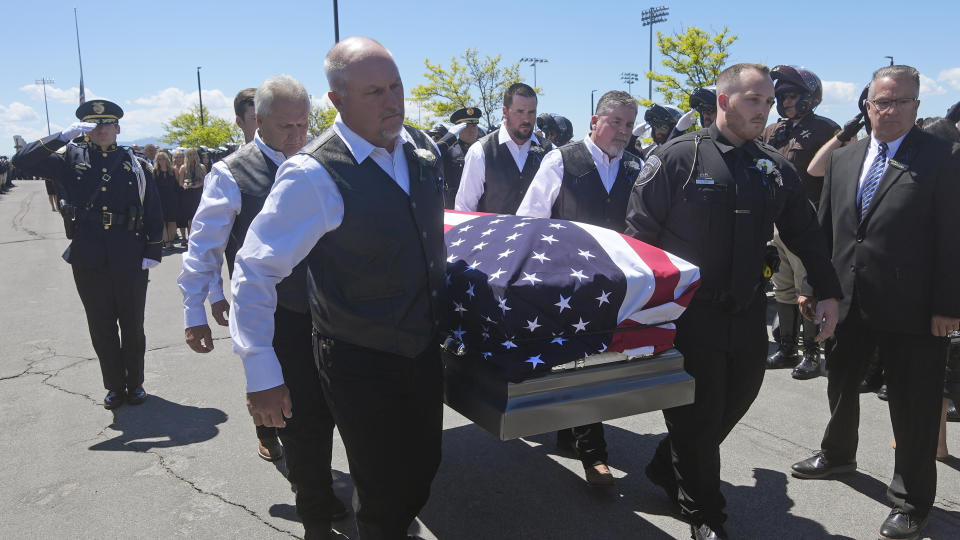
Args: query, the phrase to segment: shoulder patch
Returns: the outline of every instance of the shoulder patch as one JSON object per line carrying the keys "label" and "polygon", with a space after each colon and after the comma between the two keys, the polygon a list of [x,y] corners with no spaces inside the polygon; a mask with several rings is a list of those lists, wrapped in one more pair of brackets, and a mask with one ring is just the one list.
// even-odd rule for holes
{"label": "shoulder patch", "polygon": [[662,164],[661,160],[655,155],[651,155],[644,163],[635,183],[636,188],[642,186],[651,180],[659,170]]}

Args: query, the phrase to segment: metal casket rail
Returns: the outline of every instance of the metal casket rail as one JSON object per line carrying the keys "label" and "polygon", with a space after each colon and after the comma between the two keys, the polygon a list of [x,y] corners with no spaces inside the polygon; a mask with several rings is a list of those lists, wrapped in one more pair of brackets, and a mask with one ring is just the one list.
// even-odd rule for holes
{"label": "metal casket rail", "polygon": [[631,359],[620,353],[606,353],[563,366],[571,368],[517,383],[507,382],[494,377],[481,360],[471,356],[459,356],[443,350],[445,378],[444,399],[446,404],[499,439],[506,440],[550,432],[560,429],[649,412],[692,403],[694,396],[694,380],[683,368],[683,357],[675,348],[654,356]]}

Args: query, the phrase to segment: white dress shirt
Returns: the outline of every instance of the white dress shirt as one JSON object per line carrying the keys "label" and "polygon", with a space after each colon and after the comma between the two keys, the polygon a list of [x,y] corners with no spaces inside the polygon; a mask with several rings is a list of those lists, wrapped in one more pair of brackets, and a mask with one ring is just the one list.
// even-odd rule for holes
{"label": "white dress shirt", "polygon": [[[194,218],[187,251],[182,257],[182,271],[178,279],[178,284],[183,296],[185,328],[207,324],[204,302],[208,297],[212,304],[224,299],[221,272],[224,251],[235,220],[241,209],[241,192],[229,168],[223,161],[218,161],[204,179],[203,193]],[[252,142],[279,167],[286,159],[283,153],[273,149],[263,142],[258,130]]]}
{"label": "white dress shirt", "polygon": [[[542,217],[549,218],[552,214],[552,208],[559,194],[564,174],[563,160],[559,149],[554,149],[545,156],[518,209],[516,215],[530,217]],[[586,137],[582,141],[588,149],[606,192],[610,193],[618,175],[622,152],[618,156],[611,158],[594,143],[590,137]],[[638,160],[638,165],[642,166],[642,160]]]}
{"label": "white dress shirt", "polygon": [[[343,221],[344,205],[341,194],[325,168],[314,157],[298,153],[280,166],[275,183],[261,211],[252,222],[243,245],[237,254],[233,273],[230,331],[235,351],[243,361],[247,382],[247,392],[254,392],[279,386],[284,382],[280,366],[272,345],[274,330],[274,313],[277,303],[276,284],[290,273],[296,264],[305,258],[324,234],[338,228]],[[332,127],[359,164],[369,157],[409,195],[409,171],[402,145],[414,139],[403,129],[392,152],[374,146],[346,126],[338,115]]]}
{"label": "white dress shirt", "polygon": [[[464,159],[464,166],[458,191],[455,200],[455,209],[461,211],[476,211],[478,203],[484,192],[485,178],[485,157],[483,148],[479,139],[468,150]],[[498,130],[498,144],[505,144],[512,156],[519,171],[523,170],[532,141],[541,144],[534,133],[523,145],[518,145],[513,141],[508,132],[505,123]]]}
{"label": "white dress shirt", "polygon": [[[869,146],[861,170],[858,186],[858,193],[862,187],[871,166],[879,151],[879,141],[871,134]],[[884,173],[889,165],[890,159],[894,157],[906,135],[906,134],[897,139],[887,143],[888,148],[886,155],[886,161],[884,164]]]}

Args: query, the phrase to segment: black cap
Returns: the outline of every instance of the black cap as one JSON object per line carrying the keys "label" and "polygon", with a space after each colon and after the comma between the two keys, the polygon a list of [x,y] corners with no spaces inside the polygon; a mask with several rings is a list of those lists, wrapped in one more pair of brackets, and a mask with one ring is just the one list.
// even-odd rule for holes
{"label": "black cap", "polygon": [[76,111],[76,117],[83,121],[103,124],[108,123],[117,123],[119,119],[123,117],[124,112],[120,106],[112,102],[104,100],[92,100],[84,103],[79,106]]}
{"label": "black cap", "polygon": [[466,107],[456,111],[451,115],[450,120],[453,124],[467,123],[474,124],[478,124],[482,114],[482,110],[475,107]]}

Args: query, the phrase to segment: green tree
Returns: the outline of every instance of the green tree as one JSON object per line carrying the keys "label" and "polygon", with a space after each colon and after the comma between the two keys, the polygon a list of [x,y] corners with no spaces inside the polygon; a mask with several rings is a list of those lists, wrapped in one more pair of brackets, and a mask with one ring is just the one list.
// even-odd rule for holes
{"label": "green tree", "polygon": [[499,116],[504,91],[512,84],[524,80],[520,75],[519,62],[511,64],[503,64],[501,55],[482,57],[477,49],[467,48],[462,56],[451,58],[449,66],[445,68],[442,64],[425,60],[426,71],[424,75],[428,82],[411,89],[412,97],[436,118],[445,119],[453,112],[463,107],[478,106],[483,110],[487,127],[491,126]]}
{"label": "green tree", "polygon": [[[665,35],[661,32],[657,32],[657,43],[660,54],[664,57],[661,63],[670,73],[647,72],[646,76],[655,82],[656,90],[663,95],[663,104],[673,104],[685,111],[689,110],[688,99],[694,88],[715,84],[719,74],[723,69],[729,55],[728,49],[739,37],[730,33],[727,27],[715,35],[693,26],[688,26],[683,33],[672,35]],[[649,106],[654,102],[643,97],[639,102],[645,106]]]}
{"label": "green tree", "polygon": [[318,136],[333,124],[337,114],[337,110],[333,107],[326,107],[316,104],[312,104],[308,120],[308,132],[309,136],[314,137]]}
{"label": "green tree", "polygon": [[211,115],[207,108],[203,107],[204,123],[200,123],[200,105],[195,105],[190,110],[175,117],[163,125],[165,133],[160,139],[163,143],[185,147],[192,147],[205,146],[214,148],[230,143],[239,144],[243,142],[243,135],[238,126],[227,120]]}

